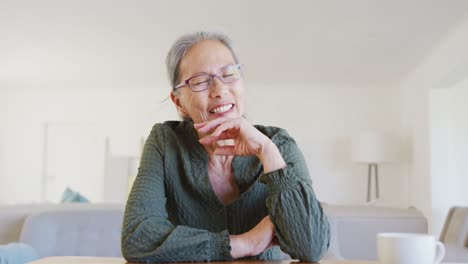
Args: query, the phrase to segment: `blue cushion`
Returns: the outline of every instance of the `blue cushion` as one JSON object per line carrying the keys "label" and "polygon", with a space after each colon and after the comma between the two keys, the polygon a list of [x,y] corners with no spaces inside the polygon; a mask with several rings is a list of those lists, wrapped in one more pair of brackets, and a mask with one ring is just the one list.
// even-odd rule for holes
{"label": "blue cushion", "polygon": [[0,264],[21,264],[25,263],[39,259],[39,256],[34,248],[27,244],[21,243],[12,243],[5,245],[0,245]]}
{"label": "blue cushion", "polygon": [[62,195],[61,202],[64,203],[89,203],[89,200],[78,192],[75,191],[67,187],[63,194]]}

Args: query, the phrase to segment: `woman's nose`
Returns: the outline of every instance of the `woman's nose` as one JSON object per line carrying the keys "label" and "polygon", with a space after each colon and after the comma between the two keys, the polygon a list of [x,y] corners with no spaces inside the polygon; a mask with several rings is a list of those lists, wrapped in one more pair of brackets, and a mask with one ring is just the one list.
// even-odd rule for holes
{"label": "woman's nose", "polygon": [[218,77],[214,77],[212,82],[212,86],[210,88],[210,96],[213,98],[222,96],[224,92],[225,93],[227,89],[227,88],[226,84],[221,81]]}

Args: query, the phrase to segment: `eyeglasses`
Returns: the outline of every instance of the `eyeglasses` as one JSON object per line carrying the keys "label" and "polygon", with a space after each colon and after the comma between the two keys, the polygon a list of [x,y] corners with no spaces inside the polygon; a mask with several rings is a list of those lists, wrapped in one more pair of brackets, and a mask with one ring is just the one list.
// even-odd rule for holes
{"label": "eyeglasses", "polygon": [[218,72],[214,74],[202,73],[196,75],[189,78],[175,87],[174,86],[174,90],[178,89],[186,85],[194,92],[200,92],[208,89],[212,86],[214,77],[218,77],[218,79],[224,83],[231,83],[236,81],[242,78],[243,68],[243,64],[231,64],[225,66],[218,70]]}

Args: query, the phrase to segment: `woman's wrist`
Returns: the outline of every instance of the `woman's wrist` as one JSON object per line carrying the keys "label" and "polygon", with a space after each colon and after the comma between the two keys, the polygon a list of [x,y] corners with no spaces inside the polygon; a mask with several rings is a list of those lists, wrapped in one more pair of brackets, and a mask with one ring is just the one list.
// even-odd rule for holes
{"label": "woman's wrist", "polygon": [[267,249],[275,244],[275,232],[274,225],[271,220],[269,216],[266,216],[253,228],[247,232],[239,235],[230,235],[231,255],[234,259],[249,256],[255,256],[263,252]]}
{"label": "woman's wrist", "polygon": [[263,144],[263,146],[260,152],[257,156],[260,160],[261,161],[264,168],[264,173],[266,173],[280,169],[281,169],[287,166],[279,150],[275,144],[269,139]]}
{"label": "woman's wrist", "polygon": [[230,235],[230,237],[231,255],[233,259],[237,259],[243,257],[250,256],[250,253],[251,249],[248,243],[248,239],[245,239],[244,235]]}

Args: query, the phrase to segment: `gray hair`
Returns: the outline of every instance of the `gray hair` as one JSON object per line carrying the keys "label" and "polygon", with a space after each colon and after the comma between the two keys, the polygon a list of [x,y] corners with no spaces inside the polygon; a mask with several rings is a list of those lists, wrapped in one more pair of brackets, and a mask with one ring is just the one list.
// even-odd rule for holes
{"label": "gray hair", "polygon": [[204,40],[215,40],[220,42],[226,46],[230,51],[236,63],[239,63],[238,57],[233,46],[232,40],[224,33],[220,32],[200,31],[194,33],[186,34],[177,39],[172,46],[166,58],[166,64],[169,80],[173,88],[180,82],[179,78],[180,70],[180,63],[182,59],[186,54],[191,47],[200,42]]}

